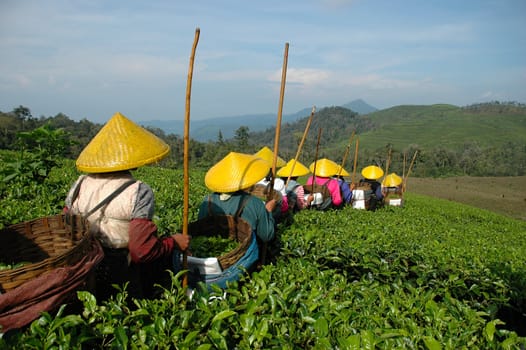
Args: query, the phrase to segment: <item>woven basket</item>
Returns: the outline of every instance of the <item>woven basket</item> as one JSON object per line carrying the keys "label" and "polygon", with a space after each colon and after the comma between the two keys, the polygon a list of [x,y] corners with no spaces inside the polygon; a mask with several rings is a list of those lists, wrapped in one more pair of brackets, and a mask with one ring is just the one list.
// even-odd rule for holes
{"label": "woven basket", "polygon": [[[252,188],[245,190],[247,192],[265,201],[268,199],[268,190],[269,190],[268,186],[261,184],[257,184],[252,187]],[[271,199],[275,199],[279,204],[282,200],[282,196],[280,192],[275,190],[276,189],[272,189]]]}
{"label": "woven basket", "polygon": [[15,288],[28,281],[52,269],[74,264],[87,254],[91,248],[90,240],[87,223],[80,216],[60,215],[44,217],[8,226],[0,231],[0,260],[6,264],[12,264],[25,263],[17,268],[0,270],[0,291],[3,293]]}
{"label": "woven basket", "polygon": [[240,217],[236,219],[234,216],[228,215],[211,215],[193,222],[188,225],[188,231],[191,236],[203,236],[207,237],[214,236],[219,236],[237,241],[239,243],[237,247],[230,251],[222,255],[217,257],[219,264],[223,270],[231,266],[243,256],[247,250],[251,242],[252,236],[252,230],[250,224]]}

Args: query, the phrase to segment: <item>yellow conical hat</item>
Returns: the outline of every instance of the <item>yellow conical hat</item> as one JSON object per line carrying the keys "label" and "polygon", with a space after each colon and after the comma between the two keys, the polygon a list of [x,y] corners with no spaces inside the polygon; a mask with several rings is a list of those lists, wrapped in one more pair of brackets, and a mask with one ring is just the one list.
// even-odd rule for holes
{"label": "yellow conical hat", "polygon": [[337,173],[339,169],[339,165],[333,161],[326,158],[324,158],[311,163],[309,167],[310,171],[316,175],[316,176],[325,177],[329,177],[333,176]]}
{"label": "yellow conical hat", "polygon": [[[289,176],[293,177],[297,177],[304,176],[310,173],[310,170],[304,165],[298,161],[295,161],[295,159],[291,159],[288,163],[277,171],[277,176],[282,177],[287,177]],[[292,169],[292,174],[291,172]]]}
{"label": "yellow conical hat", "polygon": [[254,155],[232,152],[230,153],[209,169],[205,176],[205,184],[207,188],[214,192],[227,193],[236,191],[246,189],[255,184],[262,179],[269,173],[270,167],[266,161]]}
{"label": "yellow conical hat", "polygon": [[164,141],[119,113],[116,113],[101,129],[83,150],[76,161],[76,165],[79,170],[89,173],[104,173],[132,169],[144,165],[156,162],[165,157],[169,153],[170,148]]}
{"label": "yellow conical hat", "polygon": [[[267,161],[270,165],[272,168],[274,157],[274,152],[267,147],[265,146],[262,148],[256,153],[254,155]],[[278,156],[277,158],[277,162],[276,167],[280,168],[286,165],[286,161],[282,158]]]}
{"label": "yellow conical hat", "polygon": [[384,172],[380,167],[373,165],[371,165],[364,168],[361,173],[362,175],[365,179],[374,180],[378,179],[383,176]]}
{"label": "yellow conical hat", "polygon": [[402,178],[395,173],[394,173],[387,174],[382,183],[384,187],[395,187],[399,186],[402,182],[403,181]]}
{"label": "yellow conical hat", "polygon": [[341,176],[350,176],[350,175],[345,169],[340,166],[338,166],[338,172],[337,170],[336,175]]}

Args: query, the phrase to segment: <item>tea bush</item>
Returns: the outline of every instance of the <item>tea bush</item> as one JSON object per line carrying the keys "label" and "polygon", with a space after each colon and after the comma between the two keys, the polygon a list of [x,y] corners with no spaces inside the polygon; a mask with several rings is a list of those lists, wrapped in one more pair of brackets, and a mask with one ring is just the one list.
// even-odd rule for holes
{"label": "tea bush", "polygon": [[[286,224],[280,225],[281,250],[278,260],[223,290],[201,291],[190,300],[181,285],[179,276],[173,276],[172,283],[157,300],[135,300],[128,297],[124,287],[117,297],[101,304],[88,292],[78,292],[83,308],[78,314],[68,314],[64,308],[52,314],[45,313],[28,327],[5,334],[0,338],[0,347],[36,349],[48,348],[197,349],[392,349],[518,349],[526,347],[526,304],[526,223],[460,204],[407,193],[404,207],[387,207],[373,213],[348,207],[337,211],[301,211]],[[2,199],[0,222],[6,224],[59,213],[64,197],[77,175],[72,163],[65,163],[62,169],[54,169],[48,180],[34,190],[34,197],[30,200]],[[182,170],[143,166],[134,174],[153,188],[156,198],[156,222],[162,234],[180,231],[182,221],[183,177]],[[192,171],[190,182],[190,220],[196,220],[198,206],[207,192],[204,183],[204,171]]]}

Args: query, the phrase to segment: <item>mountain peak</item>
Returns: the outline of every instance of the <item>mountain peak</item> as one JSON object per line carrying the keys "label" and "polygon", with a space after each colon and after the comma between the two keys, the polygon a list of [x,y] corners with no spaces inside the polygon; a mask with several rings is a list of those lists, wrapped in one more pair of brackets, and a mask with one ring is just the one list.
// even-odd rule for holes
{"label": "mountain peak", "polygon": [[363,100],[361,99],[357,99],[343,105],[342,106],[342,107],[347,108],[361,115],[371,113],[377,111],[378,111],[378,109],[370,105]]}

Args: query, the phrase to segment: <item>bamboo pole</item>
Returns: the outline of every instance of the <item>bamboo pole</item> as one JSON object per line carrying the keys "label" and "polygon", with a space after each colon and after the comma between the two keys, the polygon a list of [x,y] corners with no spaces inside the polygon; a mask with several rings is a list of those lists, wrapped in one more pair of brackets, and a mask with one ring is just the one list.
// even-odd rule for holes
{"label": "bamboo pole", "polygon": [[352,180],[352,184],[355,184],[356,182],[355,175],[356,177],[356,171],[358,154],[359,144],[359,139],[358,137],[356,141],[355,152],[354,161],[352,177],[351,182]]}
{"label": "bamboo pole", "polygon": [[[267,201],[269,201],[273,198],[274,186],[274,182],[276,174],[276,170],[279,148],[279,143],[281,127],[282,113],[287,69],[289,43],[285,43],[284,55],[282,71],[280,94],[276,126],[274,146],[273,160],[272,165],[272,176],[267,188]],[[267,242],[265,242],[262,247],[261,256],[259,265],[263,265],[266,261],[267,249]]]}
{"label": "bamboo pole", "polygon": [[392,147],[389,147],[388,152],[386,163],[386,168],[384,178],[388,175],[389,167],[390,167],[391,157]]}
{"label": "bamboo pole", "polygon": [[321,138],[322,128],[319,128],[318,136],[317,141],[315,153],[314,165],[313,170],[313,180],[311,186],[311,193],[313,193],[314,189],[314,185],[316,182],[316,169],[318,157],[318,152]]}
{"label": "bamboo pole", "polygon": [[342,170],[343,170],[345,163],[346,159],[348,156],[350,149],[351,144],[355,134],[355,130],[353,130],[353,131],[350,138],[349,142],[346,148],[346,150],[342,159],[342,162],[340,166],[340,173],[337,175],[340,175]]}
{"label": "bamboo pole", "polygon": [[272,197],[274,184],[274,180],[276,175],[276,170],[278,155],[281,126],[283,104],[285,88],[286,77],[288,57],[288,53],[289,43],[285,43],[284,56],[283,62],[281,82],[280,95],[277,118],[275,135],[274,146],[274,154],[272,166],[272,177],[270,182],[267,196],[267,200],[270,200]]}
{"label": "bamboo pole", "polygon": [[415,150],[415,152],[410,164],[407,174],[404,179],[403,183],[403,187],[402,192],[406,192],[405,191],[407,187],[407,180],[409,176],[415,161],[418,151],[419,150]]}
{"label": "bamboo pole", "polygon": [[308,120],[301,140],[299,145],[289,174],[287,180],[285,184],[285,188],[287,186],[289,182],[294,169],[299,157],[301,151],[305,140],[309,130],[316,108],[314,105],[311,112],[311,114]]}
{"label": "bamboo pole", "polygon": [[[195,53],[200,34],[200,28],[196,28],[190,59],[187,81],[186,94],[185,117],[183,147],[183,170],[184,176],[183,199],[183,214],[182,235],[188,235],[188,223],[189,201],[189,138],[190,116],[190,110],[191,90]],[[183,251],[183,269],[187,270],[187,252]],[[183,278],[183,287],[187,287],[187,275],[185,274]]]}
{"label": "bamboo pole", "polygon": [[407,156],[407,152],[404,152],[403,157],[403,169],[402,178],[405,178],[406,165],[407,159],[406,161]]}

